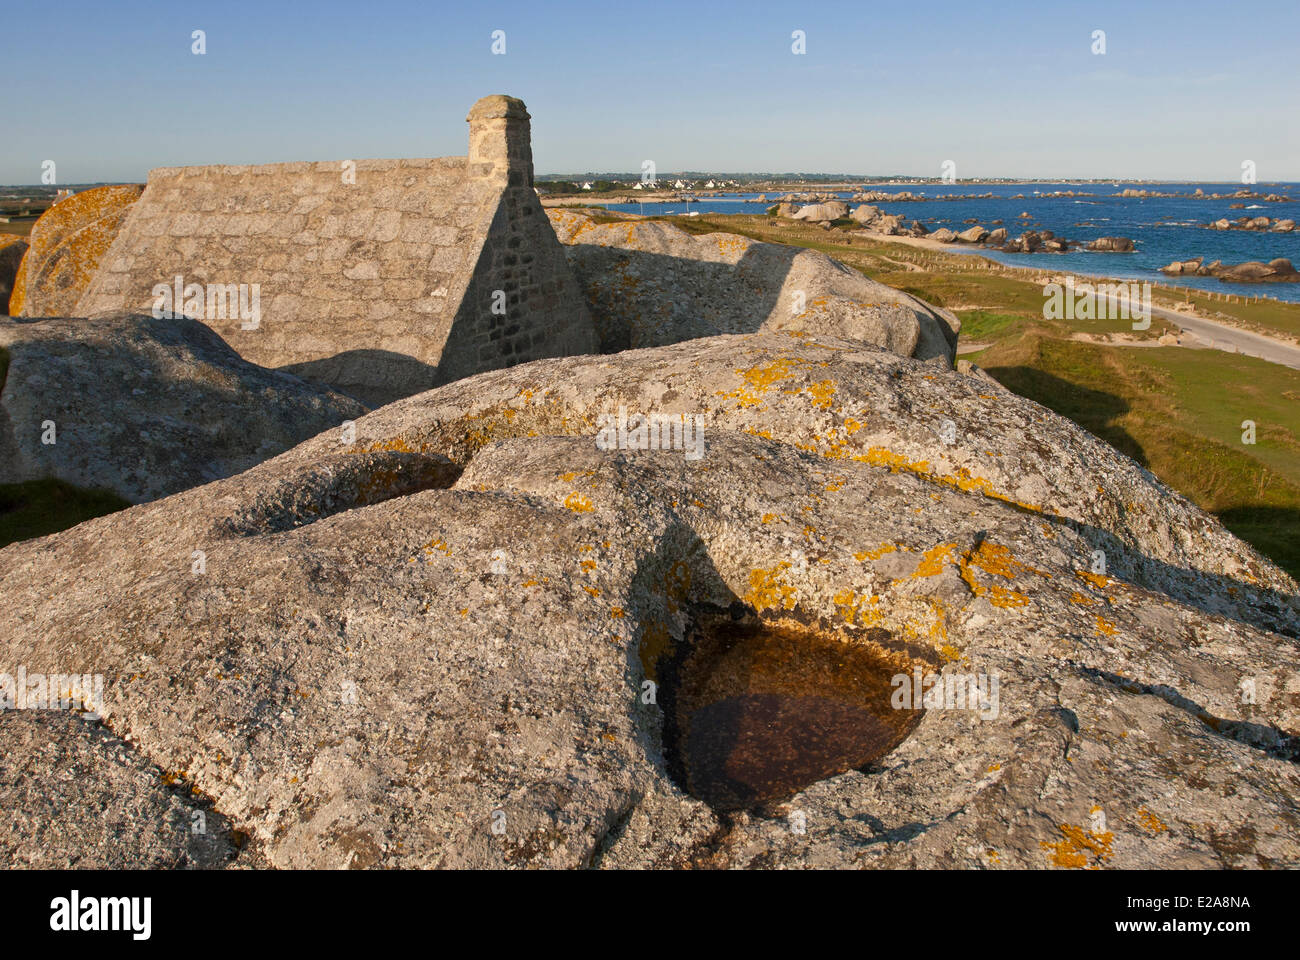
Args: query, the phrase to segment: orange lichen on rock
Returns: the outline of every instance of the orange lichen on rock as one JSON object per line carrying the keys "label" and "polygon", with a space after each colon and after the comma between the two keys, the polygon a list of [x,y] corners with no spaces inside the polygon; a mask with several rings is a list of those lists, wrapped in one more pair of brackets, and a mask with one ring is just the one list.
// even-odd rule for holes
{"label": "orange lichen on rock", "polygon": [[74,314],[77,302],[86,289],[122,225],[127,212],[145,189],[140,185],[116,185],[96,188],[72,195],[49,208],[33,225],[29,248],[19,269],[10,303],[10,313],[15,316],[68,316]]}
{"label": "orange lichen on rock", "polygon": [[1137,809],[1138,822],[1141,827],[1153,834],[1157,834],[1168,831],[1168,826],[1152,813],[1144,806]]}
{"label": "orange lichen on rock", "polygon": [[790,563],[783,561],[771,569],[754,568],[749,575],[749,588],[743,598],[758,611],[773,608],[793,609],[796,602],[797,591],[794,587],[782,581],[780,575],[782,571],[790,567]]}
{"label": "orange lichen on rock", "polygon": [[1062,824],[1058,827],[1065,838],[1060,842],[1040,841],[1040,845],[1045,851],[1050,851],[1049,860],[1053,865],[1064,868],[1080,869],[1084,868],[1097,869],[1114,856],[1111,847],[1115,836],[1111,832],[1086,831],[1081,827],[1070,824]]}

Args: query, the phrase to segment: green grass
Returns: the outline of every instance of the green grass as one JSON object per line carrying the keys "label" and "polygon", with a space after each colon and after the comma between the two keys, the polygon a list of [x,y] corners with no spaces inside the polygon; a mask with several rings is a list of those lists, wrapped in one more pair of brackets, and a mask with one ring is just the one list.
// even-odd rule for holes
{"label": "green grass", "polygon": [[61,531],[84,521],[126,508],[132,504],[109,491],[85,490],[55,479],[45,479],[16,484],[0,484],[0,546]]}
{"label": "green grass", "polygon": [[958,315],[962,322],[961,337],[969,341],[983,342],[992,339],[999,339],[1024,328],[1024,318],[1018,315],[981,309],[960,311]]}
{"label": "green grass", "polygon": [[[1218,516],[1229,529],[1296,577],[1300,579],[1300,406],[1285,396],[1300,390],[1300,372],[1240,355],[1172,347],[1137,349],[1058,340],[1038,329],[1017,340],[1004,340],[980,354],[979,364],[1004,385],[1069,418],[1140,463],[1204,509]],[[1256,444],[1242,444],[1242,420],[1256,421]]]}

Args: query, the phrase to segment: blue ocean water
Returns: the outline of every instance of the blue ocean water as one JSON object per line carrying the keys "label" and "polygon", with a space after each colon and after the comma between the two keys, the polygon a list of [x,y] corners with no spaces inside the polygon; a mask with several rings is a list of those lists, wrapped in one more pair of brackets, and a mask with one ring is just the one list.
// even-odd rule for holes
{"label": "blue ocean water", "polygon": [[[1218,259],[1227,264],[1286,257],[1300,268],[1300,232],[1213,231],[1204,225],[1221,218],[1267,216],[1271,219],[1300,219],[1300,202],[1263,202],[1256,200],[1194,198],[1197,187],[1207,194],[1230,194],[1244,188],[1240,183],[1121,183],[1117,185],[1056,183],[1012,184],[975,183],[872,186],[868,189],[891,193],[909,192],[928,197],[991,193],[988,199],[881,202],[873,204],[886,213],[903,215],[905,226],[918,219],[929,229],[965,230],[969,218],[992,230],[999,219],[1013,237],[1028,229],[1052,231],[1056,236],[1085,242],[1104,236],[1123,236],[1135,240],[1136,251],[1128,254],[1087,252],[1016,254],[952,245],[952,252],[970,251],[1011,265],[1164,283],[1214,291],[1300,302],[1300,284],[1228,284],[1209,277],[1168,277],[1158,270],[1171,261],[1203,256],[1207,262]],[[756,193],[733,193],[689,203],[604,204],[612,210],[651,215],[682,214],[688,212],[763,214],[773,201],[755,203]],[[1274,193],[1300,199],[1300,183],[1252,184],[1248,189],[1261,194]],[[1169,197],[1127,198],[1114,196],[1127,187],[1177,195]],[[1075,197],[1044,197],[1057,191],[1074,191]],[[1230,209],[1232,203],[1244,204],[1246,209]],[[1030,219],[1019,219],[1020,212],[1029,212]],[[851,193],[837,194],[847,200]]]}

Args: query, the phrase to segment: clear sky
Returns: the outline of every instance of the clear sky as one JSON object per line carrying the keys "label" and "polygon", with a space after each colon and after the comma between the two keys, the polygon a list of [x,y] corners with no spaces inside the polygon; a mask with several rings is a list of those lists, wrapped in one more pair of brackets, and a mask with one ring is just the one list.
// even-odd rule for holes
{"label": "clear sky", "polygon": [[[944,160],[953,160],[958,178],[997,176],[1237,180],[1244,159],[1256,162],[1260,182],[1300,179],[1300,0],[1071,2],[1059,0],[980,2],[683,2],[621,3],[374,0],[151,2],[140,0],[0,0],[0,183],[36,183],[44,160],[55,160],[59,182],[142,181],[151,166],[465,154],[467,109],[480,95],[504,93],[524,98],[532,115],[536,172],[635,171],[649,158],[661,173],[682,170],[940,174]],[[192,54],[192,30],[206,31],[206,54]],[[506,54],[491,53],[494,30],[506,31]],[[1105,30],[1106,54],[1093,54],[1093,30]],[[795,29],[806,34],[806,54],[791,53]]]}

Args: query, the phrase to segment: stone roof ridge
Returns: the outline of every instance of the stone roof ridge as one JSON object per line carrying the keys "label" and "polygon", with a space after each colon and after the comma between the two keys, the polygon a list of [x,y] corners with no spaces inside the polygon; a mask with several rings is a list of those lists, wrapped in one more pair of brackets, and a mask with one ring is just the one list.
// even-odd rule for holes
{"label": "stone roof ridge", "polygon": [[[231,176],[292,174],[315,172],[338,172],[345,160],[293,161],[264,164],[222,164],[156,167],[149,170],[148,182],[185,176],[227,175]],[[468,160],[464,155],[433,158],[379,158],[354,160],[356,171],[388,171],[398,169],[451,169],[463,171],[467,168]]]}

